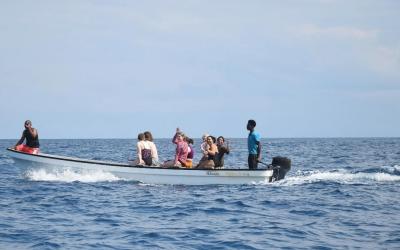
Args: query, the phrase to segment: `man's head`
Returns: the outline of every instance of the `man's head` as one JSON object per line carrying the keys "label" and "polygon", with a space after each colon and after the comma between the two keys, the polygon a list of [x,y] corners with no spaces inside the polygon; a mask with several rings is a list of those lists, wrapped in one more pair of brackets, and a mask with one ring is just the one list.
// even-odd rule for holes
{"label": "man's head", "polygon": [[32,126],[32,122],[30,120],[26,120],[24,124],[24,127],[27,128],[31,127]]}
{"label": "man's head", "polygon": [[247,126],[247,130],[252,131],[256,126],[256,121],[254,120],[248,120]]}

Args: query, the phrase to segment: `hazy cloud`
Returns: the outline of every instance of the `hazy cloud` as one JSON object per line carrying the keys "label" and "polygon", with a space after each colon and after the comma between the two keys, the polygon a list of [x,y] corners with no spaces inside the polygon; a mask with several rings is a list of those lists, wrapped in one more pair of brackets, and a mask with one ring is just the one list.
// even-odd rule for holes
{"label": "hazy cloud", "polygon": [[354,39],[373,39],[377,37],[378,30],[359,29],[359,28],[339,26],[333,27],[321,27],[313,24],[309,24],[303,26],[298,29],[301,34],[313,36],[324,36],[329,38]]}
{"label": "hazy cloud", "polygon": [[[396,100],[400,80],[399,69],[400,19],[398,12],[400,5],[397,1],[363,1],[353,2],[326,0],[283,1],[279,2],[261,1],[116,1],[1,1],[0,6],[0,114],[2,118],[0,138],[15,137],[20,134],[21,122],[28,117],[41,127],[45,137],[125,137],[145,128],[152,129],[159,138],[169,136],[176,126],[184,126],[195,138],[205,131],[222,133],[227,136],[247,136],[243,123],[251,117],[258,121],[260,131],[269,136],[361,136],[398,135],[398,129],[386,126],[385,121],[400,125],[400,118],[383,118],[381,127],[369,122],[370,115],[393,114],[400,105]],[[342,120],[349,130],[338,129],[334,124]],[[366,135],[354,133],[359,126],[365,126]],[[70,129],[59,129],[64,126]]]}

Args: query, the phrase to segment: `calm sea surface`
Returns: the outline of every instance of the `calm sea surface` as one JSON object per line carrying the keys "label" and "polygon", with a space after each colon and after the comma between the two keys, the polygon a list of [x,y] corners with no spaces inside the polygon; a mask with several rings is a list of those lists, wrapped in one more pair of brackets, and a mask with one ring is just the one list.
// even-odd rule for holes
{"label": "calm sea surface", "polygon": [[[272,156],[286,156],[292,159],[292,169],[285,180],[276,183],[225,186],[221,185],[195,186],[151,185],[126,181],[106,172],[76,172],[66,169],[56,172],[38,168],[24,170],[7,156],[5,148],[14,144],[16,140],[0,140],[0,249],[232,249],[264,249],[275,248],[298,249],[400,249],[400,138],[336,138],[330,139],[272,139],[263,141],[264,161],[270,162]],[[91,159],[125,162],[134,146],[134,140],[41,140],[41,152]],[[231,153],[225,160],[227,167],[245,167],[247,158],[246,139],[230,139]],[[161,160],[170,159],[174,152],[174,147],[168,139],[156,140]],[[195,158],[199,160],[199,149]],[[195,147],[199,148],[197,139]]]}

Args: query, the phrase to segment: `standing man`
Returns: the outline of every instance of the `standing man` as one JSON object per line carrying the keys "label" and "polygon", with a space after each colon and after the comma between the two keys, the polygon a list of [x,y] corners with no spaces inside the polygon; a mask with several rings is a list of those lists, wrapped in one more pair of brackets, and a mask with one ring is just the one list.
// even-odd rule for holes
{"label": "standing man", "polygon": [[[14,147],[15,150],[20,151],[27,153],[34,154],[38,154],[39,152],[39,146],[40,146],[39,142],[38,133],[36,129],[32,127],[32,123],[30,120],[26,120],[24,124],[25,130],[24,130],[20,139],[16,144]],[[24,141],[26,141],[26,144],[23,144]]]}
{"label": "standing man", "polygon": [[257,169],[258,162],[262,161],[261,160],[261,145],[260,140],[261,138],[259,133],[254,130],[256,126],[256,122],[253,120],[249,120],[247,124],[247,130],[249,130],[248,141],[248,153],[249,151],[248,161],[249,169]]}

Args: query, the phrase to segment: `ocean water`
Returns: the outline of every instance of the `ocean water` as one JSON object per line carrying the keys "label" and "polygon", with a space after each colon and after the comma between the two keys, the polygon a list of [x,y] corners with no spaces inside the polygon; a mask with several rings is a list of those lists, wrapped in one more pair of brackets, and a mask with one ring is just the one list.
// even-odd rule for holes
{"label": "ocean water", "polygon": [[[331,138],[327,139],[266,139],[262,141],[265,162],[270,162],[272,156],[286,156],[292,159],[292,169],[284,180],[274,183],[262,183],[254,185],[211,185],[207,186],[155,185],[126,181],[106,172],[77,172],[67,169],[56,172],[39,168],[23,169],[7,156],[5,148],[14,144],[16,140],[0,140],[0,249],[268,249],[273,248],[298,249],[400,249],[400,138]],[[134,148],[135,140],[99,139],[95,140],[41,140],[41,152],[91,159],[125,162]],[[247,156],[245,139],[230,139],[231,153],[225,161],[227,167],[246,167]],[[170,159],[175,148],[167,139],[156,140],[161,160]],[[199,160],[198,149],[194,159]]]}

